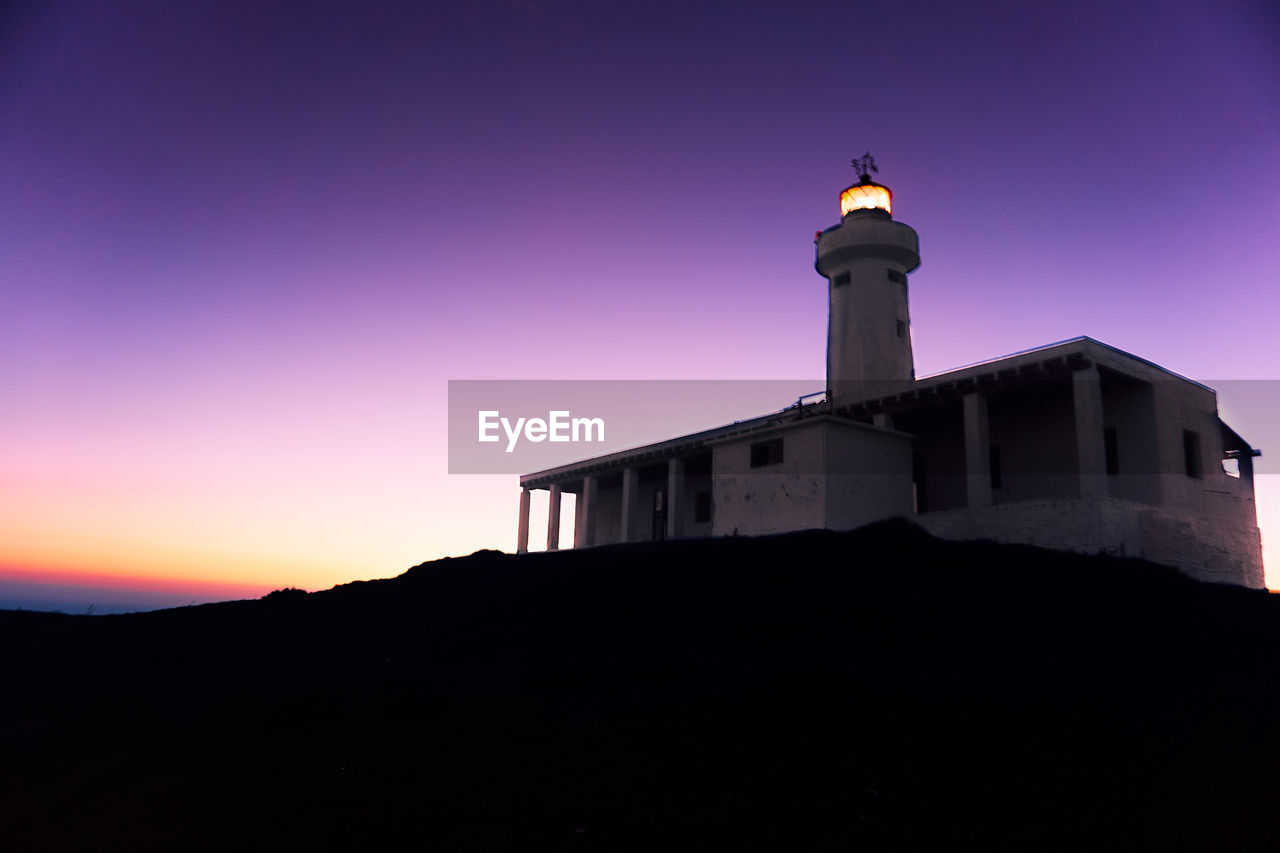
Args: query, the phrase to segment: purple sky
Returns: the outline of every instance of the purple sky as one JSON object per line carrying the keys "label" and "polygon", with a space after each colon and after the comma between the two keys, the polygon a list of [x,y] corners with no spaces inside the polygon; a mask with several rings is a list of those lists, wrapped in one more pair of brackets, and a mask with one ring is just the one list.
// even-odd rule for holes
{"label": "purple sky", "polygon": [[608,4],[576,3],[48,2],[11,4],[0,16],[0,543],[0,569],[242,582],[247,594],[395,574],[424,559],[514,544],[516,479],[446,475],[446,380],[486,378],[796,379],[823,379],[826,283],[813,272],[813,232],[838,221],[837,192],[855,179],[848,159],[872,150],[895,197],[895,215],[920,232],[922,261],[910,294],[918,374],[1085,334],[1204,381],[1280,379],[1280,10],[1273,2],[1005,3]]}

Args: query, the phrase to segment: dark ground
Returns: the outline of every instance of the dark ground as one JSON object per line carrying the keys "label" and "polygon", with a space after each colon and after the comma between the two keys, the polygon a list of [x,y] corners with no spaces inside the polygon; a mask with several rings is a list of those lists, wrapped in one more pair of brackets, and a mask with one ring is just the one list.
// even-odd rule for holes
{"label": "dark ground", "polygon": [[848,534],[820,533],[638,545],[516,557],[490,552],[424,564],[395,579],[263,599],[115,617],[0,612],[5,665],[0,723],[0,847],[9,850],[205,850],[393,847],[438,850],[658,850],[670,848],[791,850],[1280,850],[1280,597],[1199,583],[1139,561],[1060,555],[1025,547],[943,543],[902,522]]}

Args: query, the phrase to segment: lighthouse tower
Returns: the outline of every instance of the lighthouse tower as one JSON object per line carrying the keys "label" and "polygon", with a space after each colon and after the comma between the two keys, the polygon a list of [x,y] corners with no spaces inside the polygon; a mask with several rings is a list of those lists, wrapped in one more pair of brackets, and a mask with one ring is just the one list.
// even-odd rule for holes
{"label": "lighthouse tower", "polygon": [[818,234],[816,241],[816,270],[829,281],[829,316],[827,361],[827,386],[829,398],[838,404],[886,394],[915,378],[909,320],[907,274],[919,267],[918,236],[912,228],[891,218],[891,190],[871,180],[869,172],[878,171],[869,153],[852,161],[859,174],[860,182],[843,190],[840,196],[842,222]]}

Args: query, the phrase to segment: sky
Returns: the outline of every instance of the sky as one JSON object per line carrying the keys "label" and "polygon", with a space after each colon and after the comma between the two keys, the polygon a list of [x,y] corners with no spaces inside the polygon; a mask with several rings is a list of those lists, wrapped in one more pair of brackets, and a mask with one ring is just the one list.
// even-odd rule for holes
{"label": "sky", "polygon": [[241,597],[395,575],[423,560],[515,545],[517,478],[447,473],[447,382],[480,379],[812,380],[821,391],[826,341],[826,283],[813,270],[813,232],[838,222],[838,191],[856,179],[849,159],[871,150],[894,194],[894,215],[919,232],[922,264],[911,280],[912,333],[919,376],[1085,334],[1199,380],[1240,391],[1221,400],[1224,416],[1265,454],[1257,463],[1260,515],[1272,586],[1280,586],[1280,418],[1270,386],[1280,377],[1280,8],[1265,0],[1034,3],[602,3],[513,0],[481,3],[48,1],[8,3],[0,16],[0,605],[96,612]]}

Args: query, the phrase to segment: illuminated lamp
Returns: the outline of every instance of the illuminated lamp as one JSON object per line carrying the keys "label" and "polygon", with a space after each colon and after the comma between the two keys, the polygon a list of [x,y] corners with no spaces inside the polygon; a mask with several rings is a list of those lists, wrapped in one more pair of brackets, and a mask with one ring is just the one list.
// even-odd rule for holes
{"label": "illuminated lamp", "polygon": [[840,195],[841,216],[846,215],[852,211],[866,209],[882,210],[886,213],[891,213],[891,192],[887,187],[869,181],[864,174],[862,183],[846,188]]}

